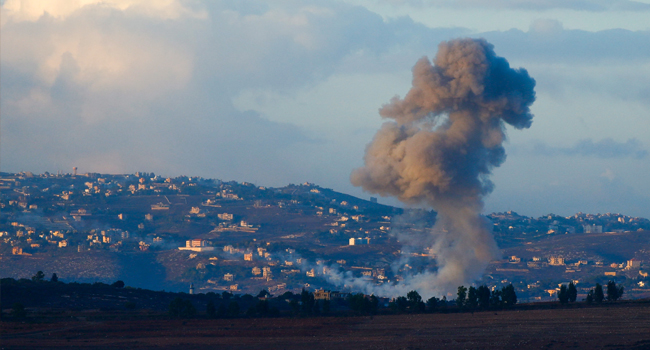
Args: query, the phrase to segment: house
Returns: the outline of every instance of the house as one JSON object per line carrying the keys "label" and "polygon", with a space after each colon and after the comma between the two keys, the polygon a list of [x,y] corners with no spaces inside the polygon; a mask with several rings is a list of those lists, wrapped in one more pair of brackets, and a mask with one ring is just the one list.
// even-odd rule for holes
{"label": "house", "polygon": [[641,261],[633,258],[633,259],[627,261],[626,269],[636,269],[641,267]]}
{"label": "house", "polygon": [[245,253],[244,256],[244,260],[247,261],[252,261],[253,259],[253,255],[250,251],[249,253]]}
{"label": "house", "polygon": [[262,268],[263,277],[268,278],[272,277],[272,275],[271,268],[268,266],[266,266]]}
{"label": "house", "polygon": [[549,265],[554,266],[561,266],[565,265],[565,262],[563,257],[559,256],[551,256],[549,259]]}
{"label": "house", "polygon": [[317,290],[315,290],[313,294],[315,300],[330,300],[331,298],[331,293],[332,292],[321,289]]}
{"label": "house", "polygon": [[225,282],[226,281],[233,281],[234,279],[234,275],[229,273],[226,273],[223,278]]}
{"label": "house", "polygon": [[187,250],[199,252],[209,251],[213,251],[215,247],[208,246],[208,241],[203,239],[195,239],[191,240],[187,240],[186,242],[186,246],[184,247],[180,247],[177,249],[182,250]]}
{"label": "house", "polygon": [[370,238],[366,238],[350,238],[349,241],[349,245],[366,245],[370,244]]}

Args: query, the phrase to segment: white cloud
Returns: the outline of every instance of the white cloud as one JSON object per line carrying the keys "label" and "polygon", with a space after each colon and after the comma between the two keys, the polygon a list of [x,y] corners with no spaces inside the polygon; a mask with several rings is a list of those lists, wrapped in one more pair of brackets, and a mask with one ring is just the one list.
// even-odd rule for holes
{"label": "white cloud", "polygon": [[132,12],[137,15],[161,19],[177,19],[181,17],[187,16],[199,18],[205,18],[206,14],[202,11],[196,11],[186,5],[187,1],[173,0],[6,0],[2,6],[3,14],[3,23],[6,21],[18,22],[25,21],[36,21],[45,16],[49,16],[60,20],[64,20],[81,10],[88,9],[93,7],[105,9],[112,9],[127,12]]}
{"label": "white cloud", "polygon": [[650,4],[638,1],[622,0],[494,0],[490,1],[478,0],[383,0],[386,2],[395,6],[426,7],[478,8],[501,9],[519,9],[540,11],[554,9],[568,9],[580,11],[593,11],[597,12],[604,11],[646,11],[650,10]]}

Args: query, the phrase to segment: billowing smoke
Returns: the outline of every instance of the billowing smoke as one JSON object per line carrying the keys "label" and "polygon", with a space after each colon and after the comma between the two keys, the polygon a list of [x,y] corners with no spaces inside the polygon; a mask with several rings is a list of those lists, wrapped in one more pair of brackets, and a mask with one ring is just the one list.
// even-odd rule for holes
{"label": "billowing smoke", "polygon": [[488,177],[492,169],[502,164],[506,156],[502,145],[505,139],[505,123],[521,129],[530,127],[533,117],[529,108],[535,99],[535,80],[530,77],[525,69],[512,69],[506,59],[495,55],[492,45],[482,39],[460,39],[440,43],[433,65],[426,57],[419,60],[413,68],[413,86],[403,99],[396,97],[380,109],[381,117],[393,120],[385,122],[365,151],[365,166],[352,171],[351,182],[367,191],[385,196],[394,196],[406,204],[429,206],[439,213],[437,222],[426,236],[400,237],[405,245],[429,246],[435,255],[436,270],[405,277],[399,285],[392,286],[394,295],[413,288],[425,293],[444,293],[480,278],[489,261],[498,257],[498,249],[491,232],[490,223],[481,215],[484,197],[492,191],[493,185]]}

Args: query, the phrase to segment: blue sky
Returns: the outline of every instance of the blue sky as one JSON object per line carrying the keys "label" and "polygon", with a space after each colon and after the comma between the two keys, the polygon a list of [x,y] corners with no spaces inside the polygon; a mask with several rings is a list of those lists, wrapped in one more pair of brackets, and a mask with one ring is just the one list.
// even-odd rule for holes
{"label": "blue sky", "polygon": [[[76,165],[80,172],[120,173],[150,170],[163,176],[194,175],[275,186],[307,181],[365,198],[370,195],[349,184],[350,172],[363,164],[364,149],[383,122],[377,111],[395,95],[404,96],[411,84],[411,68],[421,56],[433,57],[440,41],[461,37],[485,37],[513,67],[524,67],[537,82],[532,128],[523,130],[508,129],[507,161],[493,172],[494,192],[485,200],[487,212],[513,210],[526,215],[620,212],[650,218],[650,13],[650,1],[473,0],[295,1],[227,1],[83,0],[17,1],[2,1],[0,44],[1,171],[68,172]],[[379,199],[394,205],[394,199]]]}

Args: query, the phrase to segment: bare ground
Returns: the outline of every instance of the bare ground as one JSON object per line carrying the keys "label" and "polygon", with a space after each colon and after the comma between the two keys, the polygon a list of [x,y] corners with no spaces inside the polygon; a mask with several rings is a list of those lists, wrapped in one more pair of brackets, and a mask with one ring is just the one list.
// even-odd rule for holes
{"label": "bare ground", "polygon": [[207,348],[244,349],[439,349],[650,349],[650,304],[628,304],[586,308],[500,311],[470,313],[353,317],[250,319],[202,320],[150,320],[90,321],[76,320],[39,324],[3,322],[0,349],[59,349],[70,348],[93,349],[199,349]]}

